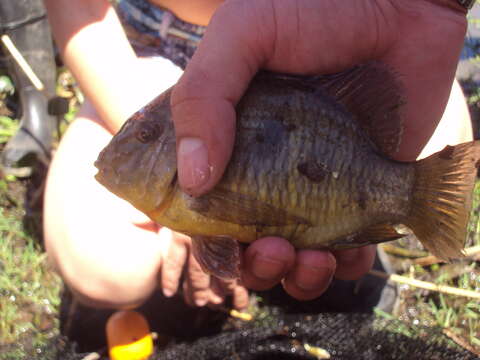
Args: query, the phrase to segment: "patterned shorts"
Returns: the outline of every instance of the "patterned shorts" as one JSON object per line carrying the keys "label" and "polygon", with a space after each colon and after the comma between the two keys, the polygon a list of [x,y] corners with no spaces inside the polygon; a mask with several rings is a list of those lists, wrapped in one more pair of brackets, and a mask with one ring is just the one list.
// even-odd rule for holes
{"label": "patterned shorts", "polygon": [[205,27],[184,22],[167,10],[156,7],[145,0],[119,0],[116,9],[121,20],[128,38],[138,57],[151,57],[160,56],[169,59],[175,64],[184,69],[195,51],[205,31]]}

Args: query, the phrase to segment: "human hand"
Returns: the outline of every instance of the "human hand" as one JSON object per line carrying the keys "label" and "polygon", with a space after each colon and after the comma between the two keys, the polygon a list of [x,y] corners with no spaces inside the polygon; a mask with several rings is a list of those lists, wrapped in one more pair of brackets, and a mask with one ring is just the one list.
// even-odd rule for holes
{"label": "human hand", "polygon": [[[149,237],[156,237],[155,241],[156,251],[160,256],[156,267],[158,274],[158,287],[166,297],[170,297],[178,293],[182,294],[185,301],[188,305],[201,307],[206,305],[214,307],[223,303],[228,295],[232,296],[232,304],[235,309],[241,310],[249,306],[248,290],[236,280],[223,280],[210,275],[204,272],[192,253],[192,241],[190,237],[173,231],[165,227],[160,226],[132,207],[127,210],[133,226],[132,233],[137,240]],[[139,251],[150,252],[154,249],[145,247]],[[137,261],[141,262],[147,255],[137,256]]]}
{"label": "human hand", "polygon": [[457,3],[453,0],[337,1],[293,0],[265,1],[226,1],[213,16],[203,40],[173,92],[171,101],[177,139],[179,181],[184,190],[193,195],[199,195],[211,189],[220,179],[231,154],[235,132],[235,106],[259,68],[288,73],[319,74],[338,72],[368,60],[379,60],[389,65],[399,73],[406,90],[405,131],[401,148],[395,158],[401,160],[414,160],[432,133],[441,116],[449,94],[466,29],[466,15],[445,5]]}
{"label": "human hand", "polygon": [[[446,104],[466,29],[465,10],[453,0],[338,1],[291,0],[266,1],[226,1],[216,12],[198,49],[172,94],[172,108],[177,138],[178,171],[179,181],[185,191],[195,196],[205,193],[219,181],[231,154],[235,133],[235,106],[258,69],[263,68],[281,72],[307,74],[321,74],[342,71],[356,64],[372,60],[379,60],[389,65],[398,72],[405,87],[405,125],[403,139],[398,153],[392,155],[399,160],[414,160],[434,130]],[[255,242],[246,250],[244,280],[247,286],[258,289],[267,288],[284,278],[284,286],[292,296],[302,299],[315,297],[323,292],[334,272],[341,278],[357,277],[367,270],[373,261],[372,247],[335,253],[308,251],[300,251],[295,255],[293,248],[282,239],[270,238]],[[303,278],[315,281],[314,289],[303,293],[298,287]],[[312,274],[312,263],[321,267],[320,273]],[[253,276],[259,270],[268,276]],[[354,254],[355,262],[345,260]],[[279,262],[268,258],[274,255]]]}
{"label": "human hand", "polygon": [[353,280],[359,278],[367,272],[371,267],[375,258],[376,246],[367,246],[360,248],[333,252],[313,250],[300,250],[296,252],[292,245],[285,239],[273,237],[267,237],[256,241],[249,246],[244,254],[244,265],[242,275],[243,284],[248,288],[256,290],[266,290],[274,286],[281,281],[286,292],[298,300],[309,300],[319,297],[328,287],[333,277],[343,280]]}
{"label": "human hand", "polygon": [[192,241],[188,236],[177,233],[163,227],[158,232],[160,240],[163,245],[163,260],[159,275],[160,279],[159,284],[165,296],[169,297],[174,295],[178,290],[182,274],[184,275],[182,285],[183,295],[186,303],[192,306],[199,306],[210,305],[214,306],[224,303],[226,295],[231,295],[234,308],[239,309],[243,309],[247,307],[249,299],[247,289],[236,280],[226,281],[207,274],[203,270],[193,255],[191,249]]}

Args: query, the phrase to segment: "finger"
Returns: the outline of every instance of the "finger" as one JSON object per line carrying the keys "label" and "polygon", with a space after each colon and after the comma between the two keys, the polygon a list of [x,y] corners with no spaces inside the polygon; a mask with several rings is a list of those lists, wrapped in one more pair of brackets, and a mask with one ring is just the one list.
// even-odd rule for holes
{"label": "finger", "polygon": [[[233,308],[240,310],[244,309],[248,306],[249,302],[249,295],[248,291],[244,286],[240,284],[238,280],[225,280],[214,277],[211,277],[211,288],[212,292],[218,295],[222,300],[221,302],[223,302],[226,295],[231,295]],[[214,303],[215,302],[211,301],[215,304],[219,304],[220,302]]]}
{"label": "finger", "polygon": [[266,290],[276,285],[294,265],[295,261],[295,248],[286,240],[281,238],[271,237],[261,239],[257,240],[248,247],[243,256],[244,262],[242,277],[243,284],[248,288],[256,290]]}
{"label": "finger", "polygon": [[336,264],[335,258],[331,253],[326,251],[302,250],[297,253],[296,262],[294,268],[289,273],[285,279],[283,284],[286,291],[293,297],[299,300],[310,300],[319,297],[328,287],[332,279],[335,270]]}
{"label": "finger", "polygon": [[223,283],[221,279],[211,276],[210,279],[210,291],[211,293],[209,297],[209,303],[216,305],[219,304],[223,303],[228,292],[224,289]]}
{"label": "finger", "polygon": [[[441,117],[448,99],[452,83],[455,77],[459,56],[463,46],[467,22],[464,14],[453,10],[447,6],[450,2],[441,1],[419,2],[404,1],[399,7],[395,6],[399,15],[400,22],[394,27],[397,34],[392,47],[379,59],[391,66],[398,74],[405,90],[404,97],[406,102],[402,111],[404,126],[399,152],[393,155],[395,159],[403,161],[414,161],[432,135]],[[441,25],[433,19],[442,19]],[[417,37],[418,33],[422,33],[422,38]]]}
{"label": "finger", "polygon": [[249,293],[246,287],[243,286],[237,283],[232,292],[233,301],[233,307],[238,310],[242,310],[247,308],[249,304]]}
{"label": "finger", "polygon": [[[378,32],[374,6],[363,6],[355,1],[340,5],[330,2],[306,1],[300,2],[292,0],[279,2],[266,1],[226,2],[218,8],[199,47],[172,93],[171,102],[177,140],[178,170],[179,182],[184,190],[194,196],[202,194],[212,188],[221,177],[231,153],[234,141],[235,115],[234,107],[246,89],[251,79],[260,67],[266,67],[272,70],[303,73],[328,72],[343,69],[364,59],[369,53],[380,49],[384,42],[384,33]],[[336,52],[324,51],[332,46],[331,39],[335,39]],[[369,16],[361,16],[365,21],[350,21],[364,13]],[[339,33],[337,29],[345,25],[349,29]],[[279,22],[283,26],[277,28]],[[334,11],[336,16],[330,16]]]}
{"label": "finger", "polygon": [[173,296],[177,291],[184,267],[188,257],[188,242],[191,241],[188,237],[173,232],[165,227],[161,228],[159,233],[160,237],[160,241],[164,242],[164,246],[169,246],[164,253],[165,254],[163,263],[160,274],[160,284],[163,294],[167,297]]}
{"label": "finger", "polygon": [[335,277],[342,280],[354,280],[359,278],[369,271],[373,265],[376,253],[376,245],[370,245],[364,247],[353,249],[338,251],[334,251],[333,253],[336,259],[337,266],[335,274]]}
{"label": "finger", "polygon": [[204,272],[199,264],[192,254],[190,253],[188,261],[188,265],[186,270],[187,278],[185,282],[187,285],[187,287],[183,289],[185,290],[185,295],[188,299],[187,303],[192,304],[200,307],[204,306],[208,303],[211,290],[210,289],[210,276]]}

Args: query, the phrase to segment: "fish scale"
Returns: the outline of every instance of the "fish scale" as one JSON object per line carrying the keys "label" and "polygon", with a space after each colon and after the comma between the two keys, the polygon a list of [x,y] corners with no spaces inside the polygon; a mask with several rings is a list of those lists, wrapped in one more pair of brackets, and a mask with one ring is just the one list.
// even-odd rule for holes
{"label": "fish scale", "polygon": [[[322,226],[327,223],[331,230],[323,231],[324,237],[328,239],[346,228],[351,228],[351,233],[355,232],[371,219],[372,215],[379,215],[371,211],[367,212],[352,205],[345,209],[337,208],[339,192],[350,193],[351,197],[346,199],[348,203],[355,204],[359,200],[351,198],[357,194],[350,190],[359,188],[355,181],[355,177],[371,177],[373,174],[364,174],[363,167],[355,168],[355,163],[365,163],[362,158],[373,151],[367,145],[367,140],[360,135],[361,131],[345,112],[338,111],[337,107],[325,103],[314,121],[309,118],[296,117],[296,122],[304,133],[298,134],[293,131],[289,133],[287,144],[281,147],[280,153],[258,158],[258,152],[248,151],[255,139],[250,132],[239,133],[231,164],[228,168],[220,186],[252,196],[257,195],[258,199],[278,207],[287,208],[295,215],[302,216]],[[322,164],[331,173],[346,179],[344,192],[335,185],[335,175],[327,181],[317,184],[298,174],[296,167],[307,158]],[[254,127],[265,130],[265,126],[258,125],[265,117],[263,112],[256,108],[251,111],[240,108],[238,129],[250,129]],[[289,237],[295,245],[298,232],[294,237],[289,226],[284,232],[282,228],[275,229],[277,235]],[[299,112],[291,105],[283,115],[288,118]],[[318,240],[319,234],[315,234],[314,238],[303,237],[303,241],[310,244]],[[349,135],[360,139],[356,142],[346,141]],[[294,192],[288,191],[290,183],[294,183],[296,188]],[[386,192],[382,195],[390,204],[394,200],[388,200],[390,194]],[[332,143],[341,144],[341,149],[331,147]],[[317,219],[324,214],[332,214],[331,219],[327,216],[322,219]],[[360,191],[369,192],[373,190],[365,186]],[[299,106],[308,102],[302,96]],[[316,112],[304,112],[312,117]],[[268,106],[272,106],[267,99],[263,102]],[[375,176],[383,172],[372,171]],[[276,174],[288,174],[288,176],[276,176]],[[314,125],[301,127],[304,123]],[[360,220],[351,222],[352,217]],[[236,184],[242,184],[241,191]],[[298,144],[299,137],[304,143]],[[261,169],[271,169],[268,173]],[[325,132],[317,131],[324,128]],[[337,221],[344,218],[347,221]],[[370,157],[377,157],[374,153]],[[266,191],[259,191],[262,187]]]}

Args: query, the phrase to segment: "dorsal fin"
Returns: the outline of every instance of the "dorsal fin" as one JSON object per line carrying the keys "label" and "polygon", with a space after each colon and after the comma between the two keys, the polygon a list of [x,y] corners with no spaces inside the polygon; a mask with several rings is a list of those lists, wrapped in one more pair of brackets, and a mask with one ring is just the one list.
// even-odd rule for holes
{"label": "dorsal fin", "polygon": [[404,90],[397,74],[385,64],[378,62],[370,62],[340,73],[316,77],[315,82],[324,91],[345,106],[356,118],[373,143],[377,146],[378,150],[386,155],[393,155],[398,151],[403,131],[403,123],[401,114],[402,106],[405,102],[404,95]]}

